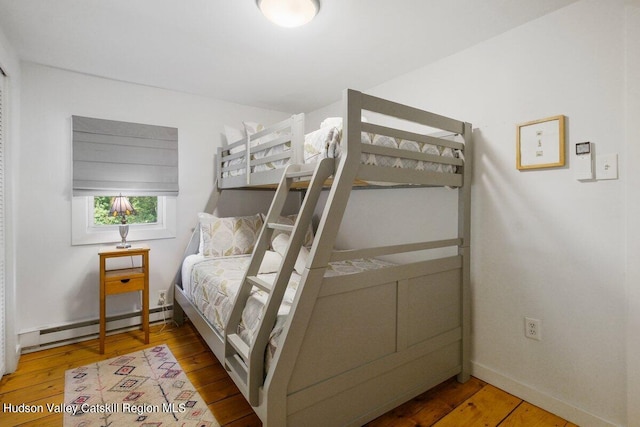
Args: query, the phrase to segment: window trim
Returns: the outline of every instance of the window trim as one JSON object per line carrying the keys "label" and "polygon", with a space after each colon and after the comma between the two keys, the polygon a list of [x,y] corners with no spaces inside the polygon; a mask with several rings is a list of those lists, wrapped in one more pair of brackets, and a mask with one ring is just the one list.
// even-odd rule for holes
{"label": "window trim", "polygon": [[[120,242],[117,225],[109,226],[94,226],[93,221],[93,196],[73,196],[72,201],[72,246],[79,245],[114,243]],[[127,238],[128,242],[173,238],[176,238],[176,225],[177,197],[167,196],[158,196],[159,222],[152,224],[130,224]]]}

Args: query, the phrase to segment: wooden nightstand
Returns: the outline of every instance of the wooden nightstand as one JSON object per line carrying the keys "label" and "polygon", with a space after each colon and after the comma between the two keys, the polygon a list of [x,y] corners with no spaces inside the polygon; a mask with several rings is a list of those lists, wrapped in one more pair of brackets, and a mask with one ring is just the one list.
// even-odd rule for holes
{"label": "wooden nightstand", "polygon": [[[100,353],[104,354],[105,347],[106,325],[106,297],[109,295],[137,291],[142,291],[142,329],[145,334],[145,344],[149,344],[149,248],[146,246],[138,246],[124,249],[106,248],[99,250],[100,264]],[[106,269],[106,260],[110,258],[125,257],[132,257],[137,256],[141,257],[142,263],[141,267],[109,270]]]}

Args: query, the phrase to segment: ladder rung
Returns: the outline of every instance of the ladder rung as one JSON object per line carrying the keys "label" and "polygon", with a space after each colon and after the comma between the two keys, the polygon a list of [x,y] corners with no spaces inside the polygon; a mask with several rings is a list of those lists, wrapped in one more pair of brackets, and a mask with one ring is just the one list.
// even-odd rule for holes
{"label": "ladder rung", "polygon": [[235,334],[227,334],[227,340],[240,356],[247,362],[249,355],[249,347],[242,339],[239,335]]}
{"label": "ladder rung", "polygon": [[310,171],[302,171],[290,172],[286,173],[286,178],[293,178],[291,179],[297,178],[310,177],[312,176],[314,171],[312,170]]}
{"label": "ladder rung", "polygon": [[294,227],[295,226],[290,225],[275,223],[268,223],[268,227],[272,229],[277,230],[283,231],[291,233],[293,231]]}
{"label": "ladder rung", "polygon": [[233,358],[237,363],[240,371],[245,372],[247,372],[248,369],[245,361],[237,354],[236,354],[232,356]]}
{"label": "ladder rung", "polygon": [[316,164],[304,164],[302,165],[296,165],[294,170],[287,171],[285,175],[287,179],[288,178],[312,177],[316,169]]}
{"label": "ladder rung", "polygon": [[236,355],[232,357],[227,357],[225,361],[225,367],[227,371],[229,371],[230,375],[238,380],[236,383],[240,389],[241,386],[246,389],[247,385],[247,379],[248,375],[247,371],[246,366],[242,360]]}
{"label": "ladder rung", "polygon": [[272,284],[261,279],[255,276],[248,276],[247,279],[252,285],[257,287],[265,292],[270,293],[272,288]]}

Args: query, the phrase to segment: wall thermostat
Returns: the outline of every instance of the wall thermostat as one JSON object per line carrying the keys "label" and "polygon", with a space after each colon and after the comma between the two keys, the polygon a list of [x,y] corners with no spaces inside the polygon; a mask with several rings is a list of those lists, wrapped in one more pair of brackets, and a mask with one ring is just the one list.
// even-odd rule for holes
{"label": "wall thermostat", "polygon": [[584,181],[593,180],[594,176],[592,151],[590,142],[575,143],[575,160],[574,175],[577,180]]}
{"label": "wall thermostat", "polygon": [[576,143],[575,147],[576,151],[576,155],[590,154],[591,152],[591,143],[589,142],[584,142],[582,143]]}

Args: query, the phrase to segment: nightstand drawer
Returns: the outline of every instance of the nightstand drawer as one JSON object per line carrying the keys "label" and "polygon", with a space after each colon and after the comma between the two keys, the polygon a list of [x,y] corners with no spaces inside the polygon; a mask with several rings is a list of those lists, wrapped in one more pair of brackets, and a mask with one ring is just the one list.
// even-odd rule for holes
{"label": "nightstand drawer", "polygon": [[136,291],[140,291],[144,289],[145,282],[144,277],[132,277],[122,276],[118,278],[111,278],[105,282],[105,289],[106,295],[129,292]]}

